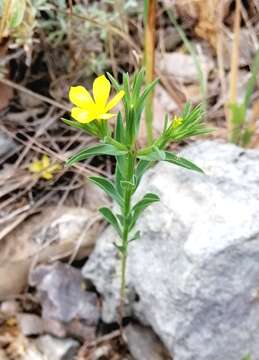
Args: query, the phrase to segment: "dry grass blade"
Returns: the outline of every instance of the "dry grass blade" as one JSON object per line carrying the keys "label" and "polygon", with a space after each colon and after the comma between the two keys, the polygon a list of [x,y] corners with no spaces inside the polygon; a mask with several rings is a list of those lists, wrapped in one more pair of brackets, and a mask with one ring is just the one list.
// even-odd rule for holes
{"label": "dry grass blade", "polygon": [[[232,50],[231,63],[230,80],[229,101],[229,105],[234,104],[236,103],[237,97],[237,93],[238,71],[239,57],[240,35],[240,31],[241,9],[241,0],[236,0],[235,4],[236,4],[234,23],[233,40]],[[233,126],[231,118],[231,114],[229,111],[228,116],[228,127],[229,137],[231,137],[232,136]]]}

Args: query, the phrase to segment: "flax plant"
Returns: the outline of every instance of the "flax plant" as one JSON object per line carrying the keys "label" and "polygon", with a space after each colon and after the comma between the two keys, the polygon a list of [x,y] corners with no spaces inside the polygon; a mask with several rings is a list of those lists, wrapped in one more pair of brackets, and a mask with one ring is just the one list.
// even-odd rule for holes
{"label": "flax plant", "polygon": [[[125,294],[125,282],[127,259],[130,244],[141,236],[135,229],[135,225],[145,209],[153,203],[159,201],[159,197],[152,193],[147,193],[138,201],[133,201],[133,196],[137,189],[145,172],[156,162],[165,161],[187,169],[202,172],[201,168],[190,161],[172,152],[167,150],[169,143],[181,141],[195,135],[205,134],[209,131],[203,123],[204,112],[202,106],[192,108],[190,104],[186,104],[181,115],[172,119],[165,115],[164,127],[162,133],[148,145],[142,148],[138,148],[137,141],[142,113],[149,95],[153,90],[157,82],[155,81],[143,88],[145,74],[143,69],[134,75],[131,82],[127,74],[123,74],[123,80],[121,86],[109,73],[108,76],[117,93],[109,102],[109,97],[111,85],[108,79],[103,75],[98,77],[93,84],[93,98],[83,86],[71,87],[69,95],[71,102],[75,105],[72,109],[71,114],[72,120],[63,119],[65,123],[99,138],[99,144],[83,149],[68,160],[66,164],[71,165],[97,155],[108,155],[114,157],[116,163],[114,181],[98,176],[91,176],[89,179],[108,194],[117,205],[114,209],[103,207],[99,209],[102,215],[115,230],[118,237],[114,244],[118,251],[121,261],[121,279],[119,317],[120,328],[122,332],[123,309]],[[109,111],[122,99],[123,103],[123,111],[116,114]],[[116,127],[114,132],[107,120],[116,115]]]}

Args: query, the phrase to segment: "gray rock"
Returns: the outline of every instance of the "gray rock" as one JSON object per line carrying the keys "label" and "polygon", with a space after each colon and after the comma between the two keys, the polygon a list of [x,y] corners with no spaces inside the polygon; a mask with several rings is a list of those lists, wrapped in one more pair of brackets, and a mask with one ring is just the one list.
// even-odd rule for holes
{"label": "gray rock", "polygon": [[9,152],[10,153],[14,152],[15,148],[16,150],[16,145],[12,139],[13,138],[11,138],[5,134],[1,132],[0,133],[0,157],[4,156],[5,155]]}
{"label": "gray rock", "polygon": [[[199,82],[199,78],[196,66],[192,56],[188,54],[184,54],[176,51],[177,52],[170,52],[157,55],[156,59],[157,59],[158,68],[163,72],[166,77],[178,80],[180,82],[187,84]],[[213,70],[214,66],[213,60],[209,57],[204,55],[200,60],[203,71],[205,74],[209,74]]]}
{"label": "gray rock", "polygon": [[38,316],[34,314],[25,313],[21,313],[17,315],[18,324],[24,336],[30,336],[35,335],[42,334],[44,330],[43,320]]}
{"label": "gray rock", "polygon": [[42,304],[42,317],[45,319],[55,319],[65,322],[69,322],[74,319],[84,319],[88,325],[95,326],[99,319],[99,309],[97,303],[97,297],[95,293],[84,290],[84,282],[80,271],[68,265],[58,262],[53,265],[42,265],[37,267],[31,272],[29,281],[32,286],[37,286],[38,294]]}
{"label": "gray rock", "polygon": [[171,358],[164,347],[164,346],[159,339],[150,328],[145,327],[135,324],[130,324],[125,330],[125,334],[128,347],[130,352],[135,360],[170,360]]}
{"label": "gray rock", "polygon": [[76,341],[72,339],[57,339],[51,336],[47,335],[38,338],[35,342],[37,347],[44,355],[44,359],[53,360],[69,360],[73,359],[79,347],[79,343]]}
{"label": "gray rock", "polygon": [[[162,201],[148,208],[138,226],[141,231],[141,239],[130,244],[127,277],[128,294],[126,313],[132,314],[146,324],[150,325],[164,343],[175,360],[239,360],[249,352],[254,359],[259,355],[259,342],[257,334],[259,329],[259,281],[259,152],[254,150],[245,150],[230,144],[222,144],[210,141],[206,141],[193,144],[184,150],[182,155],[192,160],[204,169],[206,175],[190,172],[166,163],[160,163],[147,173],[138,193],[152,191],[160,195]],[[98,240],[95,250],[83,268],[83,273],[86,278],[91,279],[104,298],[102,319],[108,322],[116,319],[116,309],[118,305],[119,261],[112,243],[115,239],[114,232],[109,228]]]}

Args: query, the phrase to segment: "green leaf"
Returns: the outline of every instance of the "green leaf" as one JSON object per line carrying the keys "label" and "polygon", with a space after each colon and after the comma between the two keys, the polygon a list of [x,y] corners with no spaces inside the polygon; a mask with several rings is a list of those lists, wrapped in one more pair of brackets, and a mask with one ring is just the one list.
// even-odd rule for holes
{"label": "green leaf", "polygon": [[202,169],[189,160],[186,159],[178,156],[176,154],[166,151],[165,150],[165,154],[166,156],[165,161],[172,163],[176,165],[184,168],[202,173],[204,173]]}
{"label": "green leaf", "polygon": [[[115,172],[115,186],[117,191],[120,195],[121,197],[123,194],[123,190],[121,185],[121,181],[123,181],[123,177],[122,176],[119,165],[118,160],[117,160]],[[119,160],[119,157],[118,158]]]}
{"label": "green leaf", "polygon": [[120,196],[117,192],[113,183],[109,180],[103,177],[97,176],[93,176],[89,177],[89,180],[96,184],[99,187],[106,192],[107,196],[108,195],[115,201],[120,205],[122,205],[122,200]]}
{"label": "green leaf", "polygon": [[246,108],[244,104],[241,104],[235,103],[230,105],[231,113],[231,120],[234,125],[240,125],[244,123],[246,114]]}
{"label": "green leaf", "polygon": [[248,146],[250,144],[252,137],[254,133],[254,130],[250,128],[245,128],[247,129],[244,129],[241,140],[241,145],[244,147]]}
{"label": "green leaf", "polygon": [[135,73],[133,81],[133,102],[136,103],[138,99],[141,89],[142,85],[144,81],[145,72],[143,68],[141,70]]}
{"label": "green leaf", "polygon": [[146,153],[141,153],[141,151],[139,155],[137,152],[137,158],[142,159],[140,160],[153,161],[165,160],[166,156],[164,151],[159,149],[158,147],[154,146]]}
{"label": "green leaf", "polygon": [[126,255],[125,254],[127,250],[123,245],[119,245],[115,243],[113,243],[114,245],[117,249],[122,255]]}
{"label": "green leaf", "polygon": [[105,136],[104,139],[104,143],[107,144],[113,145],[117,150],[120,150],[128,152],[129,150],[126,145],[116,140],[110,136]]}
{"label": "green leaf", "polygon": [[139,98],[138,105],[139,106],[144,103],[148,95],[152,92],[159,81],[158,77],[157,79],[153,80],[149,85],[148,84]]}
{"label": "green leaf", "polygon": [[152,193],[146,193],[143,198],[133,206],[132,211],[132,218],[130,226],[130,230],[133,228],[138,218],[143,211],[150,205],[155,202],[157,202],[161,199],[156,194]]}
{"label": "green leaf", "polygon": [[127,191],[129,191],[133,192],[135,190],[136,184],[132,182],[124,180],[122,180],[121,183],[121,187]]}
{"label": "green leaf", "polygon": [[101,213],[108,223],[112,225],[117,232],[118,232],[119,236],[121,236],[121,230],[118,221],[116,217],[110,209],[106,207],[103,207],[99,209],[100,214]]}
{"label": "green leaf", "polygon": [[241,359],[243,360],[252,360],[251,356],[248,354]]}
{"label": "green leaf", "polygon": [[125,150],[119,150],[114,146],[110,144],[101,144],[88,148],[84,149],[80,151],[69,159],[67,162],[68,165],[72,165],[77,162],[88,159],[90,157],[98,155],[110,155],[117,156],[124,155],[128,152]]}
{"label": "green leaf", "polygon": [[97,127],[95,125],[93,121],[91,124],[82,124],[76,121],[70,120],[63,118],[60,119],[65,123],[65,124],[77,129],[78,129],[87,133],[89,133],[96,136],[99,136],[99,132]]}
{"label": "green leaf", "polygon": [[136,232],[133,236],[134,237],[130,238],[129,242],[131,242],[139,239],[140,237],[140,231],[139,230],[137,231]]}
{"label": "green leaf", "polygon": [[115,138],[118,142],[123,143],[124,143],[125,135],[124,127],[123,125],[122,116],[120,112],[119,112],[117,117],[117,121],[115,133]]}
{"label": "green leaf", "polygon": [[12,28],[15,28],[19,26],[22,22],[23,21],[26,8],[26,0],[16,0],[12,2],[12,15],[10,19],[10,24],[8,25]]}
{"label": "green leaf", "polygon": [[144,160],[140,160],[137,165],[136,168],[136,184],[138,185],[140,181],[146,170],[150,167],[152,163],[149,161]]}
{"label": "green leaf", "polygon": [[122,87],[114,77],[108,72],[106,73],[110,81],[118,93],[122,88]]}

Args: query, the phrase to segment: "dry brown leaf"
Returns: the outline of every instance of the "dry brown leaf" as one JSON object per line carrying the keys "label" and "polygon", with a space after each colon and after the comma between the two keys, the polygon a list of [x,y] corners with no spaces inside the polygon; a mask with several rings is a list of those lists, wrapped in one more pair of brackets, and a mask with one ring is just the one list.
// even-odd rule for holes
{"label": "dry brown leaf", "polygon": [[218,29],[219,25],[218,19],[221,5],[223,8],[222,10],[223,20],[228,13],[231,0],[187,0],[185,1],[179,0],[176,1],[176,6],[179,13],[184,18],[192,18],[196,24],[194,29],[197,35],[208,42],[216,51],[217,43]]}

